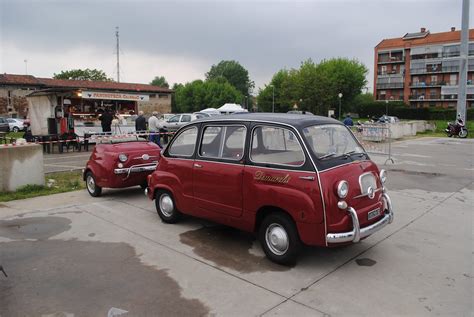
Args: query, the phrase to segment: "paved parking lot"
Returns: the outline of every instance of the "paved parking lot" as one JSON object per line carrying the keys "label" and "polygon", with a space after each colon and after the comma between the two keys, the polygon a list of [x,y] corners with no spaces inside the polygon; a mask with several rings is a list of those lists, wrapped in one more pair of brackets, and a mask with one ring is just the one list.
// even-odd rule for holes
{"label": "paved parking lot", "polygon": [[[395,220],[391,225],[358,244],[334,249],[306,248],[296,266],[289,268],[276,265],[265,259],[259,245],[252,235],[201,220],[189,218],[176,225],[162,224],[155,211],[154,203],[146,199],[139,187],[126,190],[106,190],[101,198],[91,198],[85,191],[81,191],[0,204],[0,259],[9,277],[0,277],[0,315],[106,316],[121,313],[125,316],[188,315],[211,315],[320,316],[326,315],[389,316],[410,315],[468,316],[473,314],[473,214],[474,207],[473,164],[474,142],[470,140],[425,138],[393,143],[395,164],[387,166],[389,173],[388,187],[395,207]],[[385,157],[373,157],[378,162],[385,162]]]}

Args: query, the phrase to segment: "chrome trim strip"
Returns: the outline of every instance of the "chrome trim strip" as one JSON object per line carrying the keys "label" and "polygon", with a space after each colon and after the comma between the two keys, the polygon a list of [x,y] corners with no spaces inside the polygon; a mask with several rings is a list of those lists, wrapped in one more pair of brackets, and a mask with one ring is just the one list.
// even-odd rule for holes
{"label": "chrome trim strip", "polygon": [[360,164],[358,163],[366,161],[370,161],[373,162],[369,159],[365,159],[363,160],[359,160],[353,161],[339,165],[328,168],[321,171],[319,172],[322,173],[329,171],[333,169],[342,167],[347,165],[356,164]]}
{"label": "chrome trim strip", "polygon": [[330,233],[326,235],[326,241],[330,243],[334,243],[353,242],[355,243],[360,241],[360,239],[367,237],[378,231],[387,225],[393,222],[394,216],[390,197],[385,193],[381,196],[386,200],[387,206],[387,211],[382,219],[375,223],[366,227],[362,228],[359,227],[359,223],[356,211],[351,206],[347,210],[352,219],[353,223],[353,230],[349,232],[337,233]]}
{"label": "chrome trim strip", "polygon": [[[276,167],[266,167],[254,165],[248,165],[248,164],[244,166],[247,168],[266,169],[280,171],[285,171],[301,173],[317,173],[313,170],[310,171],[306,170],[299,170],[287,169]],[[231,163],[223,163],[226,164],[233,164]],[[224,162],[220,162],[218,163],[222,163]],[[208,162],[210,161],[205,161]],[[214,162],[213,160],[212,162]]]}
{"label": "chrome trim strip", "polygon": [[[367,196],[370,194],[368,193],[364,194],[362,194],[357,196],[351,197],[354,199],[362,198]],[[374,193],[376,193],[383,190],[382,188],[378,188],[374,190]]]}
{"label": "chrome trim strip", "polygon": [[155,162],[151,163],[132,165],[131,167],[127,168],[118,168],[114,169],[114,174],[118,175],[123,174],[128,174],[127,177],[128,177],[130,173],[133,173],[147,171],[154,171],[158,164],[155,160]]}

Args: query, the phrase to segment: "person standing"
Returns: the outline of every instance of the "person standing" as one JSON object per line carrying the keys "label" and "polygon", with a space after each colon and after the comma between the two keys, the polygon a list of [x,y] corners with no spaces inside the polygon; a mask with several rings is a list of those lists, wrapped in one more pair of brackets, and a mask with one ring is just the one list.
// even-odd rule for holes
{"label": "person standing", "polygon": [[111,132],[111,128],[113,117],[108,108],[106,108],[104,113],[100,116],[99,120],[101,121],[102,130],[104,133],[108,133]]}
{"label": "person standing", "polygon": [[135,128],[137,133],[143,132],[147,130],[147,122],[145,117],[143,111],[139,111],[138,113],[138,117],[135,120]]}
{"label": "person standing", "polygon": [[343,122],[344,125],[352,127],[354,125],[353,122],[353,121],[350,115],[347,115]]}
{"label": "person standing", "polygon": [[157,144],[160,148],[162,147],[160,143],[160,138],[159,134],[161,126],[160,122],[158,118],[158,112],[154,111],[153,110],[152,116],[149,118],[148,123],[150,135],[150,142],[153,142]]}

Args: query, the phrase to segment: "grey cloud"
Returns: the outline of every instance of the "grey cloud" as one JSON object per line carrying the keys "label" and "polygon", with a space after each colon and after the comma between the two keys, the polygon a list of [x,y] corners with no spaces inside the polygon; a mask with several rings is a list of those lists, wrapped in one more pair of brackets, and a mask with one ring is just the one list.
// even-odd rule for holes
{"label": "grey cloud", "polygon": [[261,1],[254,2],[246,1],[201,1],[156,2],[144,1],[20,1],[0,0],[2,41],[6,43],[13,43],[20,48],[33,54],[35,50],[47,51],[92,46],[104,51],[104,54],[111,55],[114,49],[114,27],[119,25],[125,59],[129,51],[141,51],[150,54],[173,55],[185,58],[207,60],[211,65],[222,59],[236,59],[248,68],[253,78],[260,86],[267,82],[275,71],[284,67],[297,67],[303,59],[311,58],[316,61],[336,56],[356,58],[373,69],[373,48],[383,38],[397,37],[424,26],[435,32],[447,31],[451,25],[459,28],[461,0],[427,1]]}

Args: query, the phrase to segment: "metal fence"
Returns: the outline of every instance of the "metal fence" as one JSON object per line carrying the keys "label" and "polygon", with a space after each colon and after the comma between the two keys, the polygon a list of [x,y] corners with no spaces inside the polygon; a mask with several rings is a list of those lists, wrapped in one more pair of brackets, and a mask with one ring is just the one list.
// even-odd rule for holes
{"label": "metal fence", "polygon": [[352,131],[358,140],[369,154],[374,154],[387,156],[384,165],[388,162],[394,163],[392,155],[392,135],[389,124],[374,123],[372,124],[364,124],[356,125],[352,127]]}

